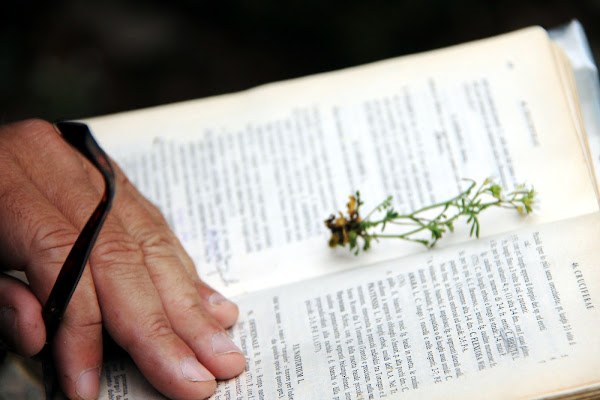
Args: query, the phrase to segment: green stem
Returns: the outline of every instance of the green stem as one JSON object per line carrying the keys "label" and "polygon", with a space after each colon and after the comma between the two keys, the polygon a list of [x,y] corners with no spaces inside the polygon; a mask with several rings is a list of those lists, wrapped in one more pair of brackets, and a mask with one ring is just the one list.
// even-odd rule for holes
{"label": "green stem", "polygon": [[[471,235],[479,235],[479,224],[478,215],[483,211],[494,206],[504,208],[515,209],[522,212],[524,208],[526,213],[531,212],[531,202],[535,194],[533,189],[527,190],[521,185],[515,191],[503,194],[501,187],[488,180],[478,186],[473,180],[465,191],[448,200],[429,205],[408,214],[398,215],[391,206],[391,197],[380,203],[360,222],[358,208],[362,204],[358,191],[356,195],[356,210],[352,211],[350,205],[346,222],[352,224],[336,226],[331,220],[326,221],[333,234],[334,245],[339,243],[340,233],[343,228],[346,235],[349,226],[354,235],[362,238],[365,242],[364,250],[368,249],[370,240],[382,238],[397,238],[433,246],[448,230],[452,232],[454,222],[463,215],[467,217],[467,224],[471,226]],[[381,232],[383,232],[387,223],[404,226],[412,230],[399,234],[369,233],[371,228],[375,229],[381,225]],[[410,237],[427,230],[431,233],[431,239],[422,239]],[[369,220],[376,211],[385,213],[384,217],[376,221]],[[351,249],[356,246],[355,241],[350,244]],[[434,216],[421,216],[426,213]],[[495,200],[489,201],[489,197]]]}

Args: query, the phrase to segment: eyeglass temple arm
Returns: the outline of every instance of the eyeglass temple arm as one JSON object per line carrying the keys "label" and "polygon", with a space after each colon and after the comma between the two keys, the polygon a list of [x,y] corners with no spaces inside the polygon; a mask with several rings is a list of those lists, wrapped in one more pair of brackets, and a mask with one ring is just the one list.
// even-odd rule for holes
{"label": "eyeglass temple arm", "polygon": [[61,269],[51,292],[44,307],[42,314],[46,329],[46,345],[50,344],[57,330],[64,313],[83,272],[92,249],[110,209],[115,193],[115,176],[110,162],[107,156],[94,139],[87,125],[79,122],[59,122],[55,124],[65,140],[85,156],[99,171],[102,175],[105,185],[104,193],[100,202],[82,230],[65,261]]}

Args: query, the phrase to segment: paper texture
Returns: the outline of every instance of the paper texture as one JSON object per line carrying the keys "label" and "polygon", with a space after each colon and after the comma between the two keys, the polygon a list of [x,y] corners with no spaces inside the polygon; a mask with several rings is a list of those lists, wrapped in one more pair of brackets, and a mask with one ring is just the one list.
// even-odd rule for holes
{"label": "paper texture", "polygon": [[[525,398],[538,394],[539,376],[548,377],[553,392],[566,390],[572,377],[559,373],[579,365],[577,385],[592,384],[600,353],[591,328],[598,322],[594,238],[598,237],[598,216],[570,219],[598,211],[595,183],[588,167],[589,153],[582,147],[585,128],[576,107],[577,96],[564,96],[572,87],[563,60],[542,29],[533,28],[485,41],[257,88],[242,93],[90,120],[91,129],[141,192],[158,205],[194,260],[201,278],[237,302],[242,314],[231,335],[248,356],[248,370],[240,377],[220,384],[214,399],[277,398],[383,398],[404,392],[402,396],[446,398],[448,391],[459,396],[502,398],[517,392]],[[470,241],[467,230],[460,227],[433,252],[405,242],[381,243],[374,250],[357,258],[343,249],[329,250],[323,219],[345,206],[347,196],[360,189],[367,210],[391,194],[397,211],[404,212],[454,196],[467,185],[462,178],[483,179],[492,176],[509,189],[520,183],[533,184],[541,201],[535,215],[526,218],[498,209],[482,217],[483,236],[495,238]],[[106,364],[102,380],[104,398],[161,398],[127,360]],[[514,377],[514,367],[523,372]],[[358,267],[385,261],[377,266]],[[569,249],[577,248],[577,258]]]}
{"label": "paper texture", "polygon": [[[520,183],[532,183],[542,200],[539,213],[529,218],[491,212],[482,221],[484,236],[518,226],[565,218],[597,209],[596,197],[586,169],[586,160],[577,138],[576,119],[570,114],[562,84],[553,67],[554,61],[545,32],[536,28],[483,42],[374,64],[355,69],[262,87],[240,94],[134,114],[89,121],[94,132],[140,190],[160,207],[195,262],[202,279],[230,296],[303,279],[421,250],[420,246],[403,243],[383,244],[360,260],[342,252],[330,252],[323,220],[344,207],[349,195],[360,189],[367,210],[392,194],[395,208],[403,213],[456,195],[466,184],[464,177],[481,181],[491,176],[509,189]],[[464,228],[445,243],[469,239]]]}
{"label": "paper texture", "polygon": [[504,399],[516,393],[525,398],[541,392],[568,388],[572,377],[558,372],[578,370],[580,382],[593,381],[600,362],[594,355],[600,350],[597,341],[590,341],[600,317],[593,299],[597,295],[598,271],[593,268],[598,258],[595,243],[600,223],[597,215],[576,220],[442,250],[271,290],[239,298],[242,316],[232,334],[247,353],[249,369],[239,377],[220,386],[214,399],[236,398],[317,398],[348,399],[393,397],[398,392],[398,398],[447,398],[449,389],[455,398],[480,398],[475,394],[484,392],[487,399]]}
{"label": "paper texture", "polygon": [[[448,392],[459,398],[505,399],[509,397],[530,398],[542,393],[563,392],[575,385],[593,384],[600,364],[600,344],[596,338],[600,315],[598,307],[600,271],[595,267],[599,261],[596,239],[600,233],[600,213],[451,247],[303,282],[252,293],[235,299],[240,306],[240,318],[231,335],[247,356],[247,370],[237,378],[220,383],[212,399],[289,399],[448,398]],[[160,398],[134,369],[126,377],[123,363],[106,363],[103,378],[108,380],[108,398]]]}

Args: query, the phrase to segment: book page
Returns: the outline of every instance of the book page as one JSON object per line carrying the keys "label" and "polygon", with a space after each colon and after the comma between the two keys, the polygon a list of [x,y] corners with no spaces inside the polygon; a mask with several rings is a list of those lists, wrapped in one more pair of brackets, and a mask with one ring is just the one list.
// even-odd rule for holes
{"label": "book page", "polygon": [[565,53],[557,44],[554,49],[557,70],[563,85],[563,96],[567,101],[572,113],[576,130],[587,161],[590,178],[595,184],[596,192],[596,197],[600,198],[598,191],[596,171],[594,158],[590,144],[589,138],[596,136],[596,132],[592,131],[589,136],[586,128],[595,128],[594,124],[586,124],[584,120],[582,105],[579,100],[578,91],[578,86],[576,85],[575,78],[571,69],[570,62]]}
{"label": "book page", "polygon": [[568,24],[548,31],[549,36],[553,42],[560,46],[568,57],[573,73],[579,99],[581,113],[586,129],[586,140],[589,144],[591,164],[594,168],[596,180],[600,175],[600,85],[597,68],[583,27],[579,21],[573,19]]}
{"label": "book page", "polygon": [[234,398],[242,393],[247,398],[328,398],[335,399],[380,398],[397,394],[403,398],[448,398],[449,390],[455,398],[510,398],[525,398],[598,381],[600,342],[597,336],[600,314],[597,310],[600,254],[595,241],[600,233],[600,217],[594,216],[479,241],[320,279],[239,298],[242,318],[233,330],[234,338],[247,353],[249,370],[237,379],[222,384],[215,399]]}
{"label": "book page", "polygon": [[240,377],[220,383],[212,399],[356,399],[403,398],[523,399],[561,393],[599,384],[600,342],[597,331],[600,321],[600,276],[597,240],[600,234],[600,213],[457,245],[303,282],[249,294],[235,299],[240,307],[240,319],[231,332],[233,339],[247,356],[247,369]]}
{"label": "book page", "polygon": [[[540,223],[595,211],[598,205],[575,124],[556,69],[552,46],[542,28],[533,28],[493,39],[296,80],[268,85],[237,94],[88,120],[103,147],[118,161],[134,184],[160,208],[194,260],[202,279],[229,296],[350,268],[400,255],[423,251],[419,245],[396,242],[381,243],[361,260],[343,249],[330,250],[327,245],[328,234],[323,222],[330,214],[344,209],[349,195],[360,189],[367,211],[392,194],[395,209],[404,213],[454,196],[467,185],[465,178],[481,181],[490,176],[509,189],[520,183],[531,183],[541,198],[537,214],[526,218],[504,210],[492,210],[482,216],[482,236],[524,225]],[[469,239],[468,230],[458,224],[457,233],[439,243],[443,246]]]}

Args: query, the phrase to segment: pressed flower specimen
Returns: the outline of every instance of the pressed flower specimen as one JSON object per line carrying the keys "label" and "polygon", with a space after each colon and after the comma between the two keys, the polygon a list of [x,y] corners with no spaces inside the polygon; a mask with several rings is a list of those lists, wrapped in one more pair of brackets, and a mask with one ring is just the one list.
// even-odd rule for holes
{"label": "pressed flower specimen", "polygon": [[[536,193],[533,189],[520,184],[515,190],[507,192],[499,185],[494,183],[491,179],[487,179],[478,187],[475,181],[469,180],[470,184],[463,192],[448,200],[427,206],[407,214],[400,214],[393,209],[391,196],[384,200],[363,218],[360,214],[360,208],[363,204],[358,191],[353,195],[349,196],[350,200],[347,204],[347,214],[338,211],[338,215],[331,215],[324,223],[331,232],[329,247],[347,246],[358,255],[360,249],[368,250],[371,246],[373,240],[395,238],[420,243],[428,247],[434,246],[444,233],[453,231],[455,221],[462,217],[466,219],[466,223],[470,225],[470,235],[479,237],[480,228],[479,213],[491,207],[499,207],[513,209],[522,214],[528,214],[532,212]],[[399,225],[406,229],[402,233],[383,233],[387,225]]]}

